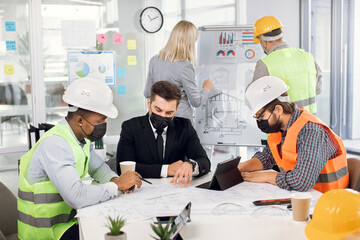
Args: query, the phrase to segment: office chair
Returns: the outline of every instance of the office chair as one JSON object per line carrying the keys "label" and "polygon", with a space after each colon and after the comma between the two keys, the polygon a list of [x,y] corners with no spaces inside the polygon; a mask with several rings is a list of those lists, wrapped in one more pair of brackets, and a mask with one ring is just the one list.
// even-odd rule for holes
{"label": "office chair", "polygon": [[0,183],[0,211],[1,215],[0,220],[0,240],[11,240],[18,239],[17,228],[17,200],[16,198],[10,190],[1,182]]}
{"label": "office chair", "polygon": [[347,161],[348,165],[349,177],[349,187],[354,190],[359,191],[360,191],[360,159],[354,158],[348,158]]}

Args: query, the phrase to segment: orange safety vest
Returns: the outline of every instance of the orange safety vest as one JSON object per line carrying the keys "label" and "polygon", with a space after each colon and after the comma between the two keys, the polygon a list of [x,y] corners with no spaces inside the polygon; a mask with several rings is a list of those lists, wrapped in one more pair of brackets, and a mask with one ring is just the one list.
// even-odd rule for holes
{"label": "orange safety vest", "polygon": [[[298,157],[296,142],[297,144],[297,138],[300,131],[306,123],[311,122],[322,125],[324,127],[328,130],[330,134],[340,147],[340,153],[337,157],[328,160],[321,172],[314,187],[317,190],[323,193],[329,190],[333,189],[346,188],[349,184],[349,175],[347,165],[346,150],[342,141],[328,126],[317,117],[301,107],[302,112],[300,116],[290,127],[287,132],[282,148],[282,159],[280,156],[278,149],[278,145],[281,144],[282,136],[281,132],[274,133],[270,134],[267,140],[268,145],[277,164],[280,169],[286,171],[293,170],[297,163],[297,155]],[[312,162],[312,159],[308,160]]]}

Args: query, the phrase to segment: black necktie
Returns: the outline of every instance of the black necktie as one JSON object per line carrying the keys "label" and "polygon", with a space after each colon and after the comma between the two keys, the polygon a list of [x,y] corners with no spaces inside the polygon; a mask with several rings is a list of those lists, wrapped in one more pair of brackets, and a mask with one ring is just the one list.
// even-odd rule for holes
{"label": "black necktie", "polygon": [[162,162],[163,158],[163,149],[164,145],[162,144],[164,143],[162,135],[163,131],[163,129],[157,129],[156,131],[157,135],[158,133],[156,141],[157,143],[157,147],[159,158]]}

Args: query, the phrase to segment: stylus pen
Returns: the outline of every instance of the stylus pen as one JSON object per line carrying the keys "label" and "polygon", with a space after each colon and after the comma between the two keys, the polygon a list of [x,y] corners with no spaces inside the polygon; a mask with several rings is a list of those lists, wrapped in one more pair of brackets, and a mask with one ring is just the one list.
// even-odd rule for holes
{"label": "stylus pen", "polygon": [[153,184],[151,182],[143,178],[141,178],[139,179],[149,184]]}

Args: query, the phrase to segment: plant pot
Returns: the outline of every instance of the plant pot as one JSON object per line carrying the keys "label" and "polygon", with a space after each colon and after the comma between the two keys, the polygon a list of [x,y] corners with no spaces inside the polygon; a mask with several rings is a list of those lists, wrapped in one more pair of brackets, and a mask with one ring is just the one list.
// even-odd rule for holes
{"label": "plant pot", "polygon": [[111,235],[111,232],[106,233],[105,236],[105,240],[127,240],[127,234],[124,232],[122,231],[121,230],[119,235]]}

